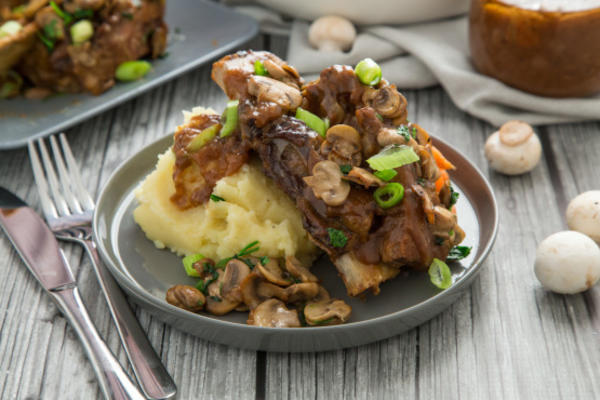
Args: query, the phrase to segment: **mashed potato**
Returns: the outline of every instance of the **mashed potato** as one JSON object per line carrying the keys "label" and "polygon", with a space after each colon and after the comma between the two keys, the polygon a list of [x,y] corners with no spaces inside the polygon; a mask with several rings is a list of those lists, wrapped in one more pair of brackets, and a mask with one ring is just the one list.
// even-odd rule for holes
{"label": "mashed potato", "polygon": [[172,176],[175,157],[170,149],[159,157],[157,167],[141,184],[135,192],[139,205],[134,211],[134,218],[149,238],[159,248],[167,247],[179,255],[199,253],[216,260],[232,256],[247,244],[255,240],[260,240],[260,250],[257,254],[275,257],[294,255],[307,265],[313,261],[317,253],[317,249],[309,240],[302,226],[300,214],[292,201],[270,180],[264,176],[259,163],[255,161],[245,165],[236,174],[220,179],[212,192],[226,201],[209,201],[201,206],[182,211],[169,200],[175,191]]}

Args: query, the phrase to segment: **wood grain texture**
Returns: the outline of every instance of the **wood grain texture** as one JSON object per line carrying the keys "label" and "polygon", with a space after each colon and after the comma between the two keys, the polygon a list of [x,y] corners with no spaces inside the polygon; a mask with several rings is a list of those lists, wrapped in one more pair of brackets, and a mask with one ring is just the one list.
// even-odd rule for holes
{"label": "wood grain texture", "polygon": [[[434,319],[402,335],[365,346],[333,352],[298,354],[257,353],[209,343],[161,323],[143,310],[136,309],[139,320],[179,388],[178,399],[248,399],[259,398],[278,399],[589,399],[600,398],[598,337],[600,304],[598,288],[584,295],[560,296],[544,292],[536,281],[532,268],[536,246],[546,235],[565,228],[563,218],[566,201],[581,191],[600,188],[600,175],[596,172],[600,150],[600,125],[596,123],[562,125],[541,129],[546,158],[531,174],[509,178],[489,170],[481,149],[492,127],[460,112],[440,88],[426,90],[405,92],[409,101],[409,118],[460,149],[484,172],[493,186],[499,202],[501,222],[498,240],[482,271],[470,289],[456,303]],[[0,399],[87,399],[100,398],[95,376],[76,337],[58,311],[24,267],[3,233],[0,237],[0,335]],[[203,67],[84,123],[67,132],[88,188],[96,196],[115,168],[143,146],[172,131],[182,120],[180,111],[198,105],[222,108],[227,100],[209,77],[209,67]],[[126,359],[90,266],[79,247],[64,244],[66,254],[74,269],[85,301],[100,332],[125,367]],[[0,182],[37,208],[38,199],[25,149],[0,152]],[[254,49],[268,48],[285,57],[287,39],[274,36],[255,40],[247,46]]]}

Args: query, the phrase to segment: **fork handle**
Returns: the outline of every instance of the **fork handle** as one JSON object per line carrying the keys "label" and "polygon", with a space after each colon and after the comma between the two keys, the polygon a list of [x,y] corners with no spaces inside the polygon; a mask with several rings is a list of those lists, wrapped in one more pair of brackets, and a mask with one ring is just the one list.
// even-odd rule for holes
{"label": "fork handle", "polygon": [[176,394],[176,387],[174,382],[151,345],[145,333],[142,329],[122,291],[106,267],[99,258],[95,243],[91,240],[83,240],[86,249],[91,258],[93,266],[97,276],[122,342],[133,369],[134,373],[143,392],[149,399],[166,399]]}
{"label": "fork handle", "polygon": [[125,400],[141,400],[145,399],[118,362],[98,333],[86,310],[76,287],[55,291],[49,293],[53,298],[78,335],[90,360],[96,374],[101,389],[106,399]]}

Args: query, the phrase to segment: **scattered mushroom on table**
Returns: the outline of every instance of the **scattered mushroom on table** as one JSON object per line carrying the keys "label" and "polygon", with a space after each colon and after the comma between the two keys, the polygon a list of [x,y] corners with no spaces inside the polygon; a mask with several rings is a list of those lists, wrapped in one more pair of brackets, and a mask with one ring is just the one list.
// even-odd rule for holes
{"label": "scattered mushroom on table", "polygon": [[516,175],[525,173],[532,170],[540,161],[542,149],[540,141],[530,125],[521,121],[509,121],[503,125],[500,129],[492,134],[485,143],[485,155],[492,168],[499,172],[509,175]]}
{"label": "scattered mushroom on table", "polygon": [[582,193],[573,199],[569,204],[566,213],[567,224],[569,229],[577,231],[585,234],[598,243],[600,243],[600,190],[594,190]]}
{"label": "scattered mushroom on table", "polygon": [[356,37],[356,30],[353,24],[348,20],[342,17],[336,16],[324,16],[314,21],[310,26],[308,38],[311,45],[320,51],[348,51],[352,46]]}

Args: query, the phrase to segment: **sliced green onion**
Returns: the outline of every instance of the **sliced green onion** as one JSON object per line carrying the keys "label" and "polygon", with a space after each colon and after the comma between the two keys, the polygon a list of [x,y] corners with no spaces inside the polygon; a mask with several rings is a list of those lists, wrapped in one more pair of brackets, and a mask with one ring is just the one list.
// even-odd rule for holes
{"label": "sliced green onion", "polygon": [[430,266],[428,271],[430,278],[431,282],[437,287],[441,289],[445,289],[449,288],[452,284],[452,275],[450,269],[446,263],[440,259],[434,258]]}
{"label": "sliced green onion", "polygon": [[193,267],[193,264],[205,258],[203,254],[197,253],[199,254],[195,254],[189,255],[183,258],[182,261],[186,274],[191,277],[200,277],[200,275],[197,270]]}
{"label": "sliced green onion", "polygon": [[151,64],[146,61],[128,61],[124,62],[118,66],[115,72],[115,76],[118,80],[123,81],[132,81],[137,80],[141,78],[147,74],[151,68]]}
{"label": "sliced green onion", "polygon": [[410,146],[402,145],[389,145],[377,154],[367,159],[367,162],[372,169],[377,171],[381,171],[389,169],[393,169],[415,162],[419,161],[419,157]]}
{"label": "sliced green onion", "polygon": [[92,23],[88,20],[82,20],[77,22],[70,27],[70,32],[72,40],[74,44],[80,44],[85,42],[91,38],[94,33],[94,29]]}
{"label": "sliced green onion", "polygon": [[23,29],[22,25],[17,21],[12,21],[12,20],[6,22],[0,26],[0,38],[6,37],[7,36],[11,36],[17,33]]}
{"label": "sliced green onion", "polygon": [[384,181],[389,181],[397,175],[397,172],[393,169],[388,169],[380,171],[375,171],[374,174],[375,176]]}
{"label": "sliced green onion", "polygon": [[54,1],[50,1],[50,5],[51,7],[58,16],[62,18],[65,23],[65,24],[69,24],[73,19],[72,15],[62,10]]}
{"label": "sliced green onion", "polygon": [[374,197],[377,204],[382,208],[386,209],[392,207],[397,204],[403,199],[404,193],[404,188],[402,184],[393,182],[378,188],[374,193]]}
{"label": "sliced green onion", "polygon": [[300,120],[304,122],[311,129],[315,131],[324,138],[329,125],[329,120],[325,121],[316,115],[298,106],[295,117]]}
{"label": "sliced green onion", "polygon": [[194,152],[198,150],[215,137],[221,128],[221,124],[217,123],[203,130],[191,140],[188,144],[186,148],[189,152]]}
{"label": "sliced green onion", "polygon": [[220,133],[220,137],[224,137],[228,136],[236,130],[238,123],[238,112],[239,100],[233,100],[228,102],[225,110],[223,114],[225,121],[222,129]]}
{"label": "sliced green onion", "polygon": [[370,58],[366,58],[361,61],[356,65],[355,69],[355,73],[360,81],[362,83],[366,85],[377,85],[381,80],[382,76],[382,72],[380,67],[375,61]]}
{"label": "sliced green onion", "polygon": [[268,75],[268,74],[261,60],[256,60],[254,64],[254,70],[256,75],[264,76]]}

